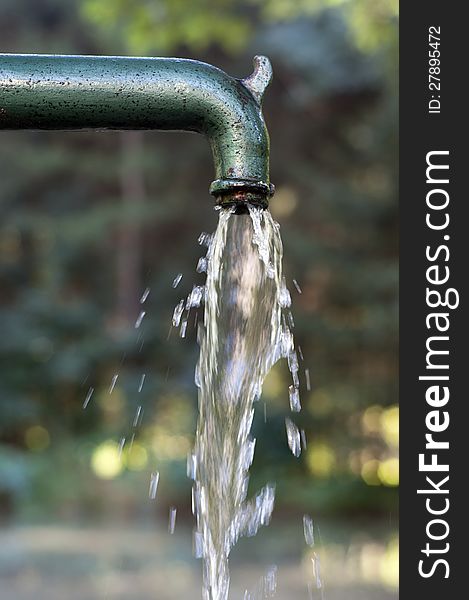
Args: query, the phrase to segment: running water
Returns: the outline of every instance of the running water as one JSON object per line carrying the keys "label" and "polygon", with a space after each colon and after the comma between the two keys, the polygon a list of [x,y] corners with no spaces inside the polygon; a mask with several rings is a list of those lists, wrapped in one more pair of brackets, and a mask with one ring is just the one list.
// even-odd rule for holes
{"label": "running water", "polygon": [[[274,487],[268,484],[251,499],[247,500],[248,472],[254,456],[255,442],[250,433],[254,412],[253,402],[260,398],[264,377],[280,357],[287,357],[293,377],[294,410],[299,410],[296,395],[298,387],[298,361],[286,313],[291,301],[282,273],[282,245],[278,225],[267,210],[249,206],[249,214],[235,214],[233,209],[221,209],[217,231],[209,241],[205,266],[207,273],[204,321],[198,328],[200,356],[196,371],[196,383],[199,389],[199,413],[194,451],[188,461],[188,470],[193,480],[193,508],[196,519],[194,542],[196,553],[203,558],[203,600],[227,600],[230,584],[228,561],[229,553],[241,535],[255,535],[260,526],[268,524],[274,506]],[[175,311],[175,319],[179,325],[182,311]],[[299,438],[293,450],[299,453]]]}

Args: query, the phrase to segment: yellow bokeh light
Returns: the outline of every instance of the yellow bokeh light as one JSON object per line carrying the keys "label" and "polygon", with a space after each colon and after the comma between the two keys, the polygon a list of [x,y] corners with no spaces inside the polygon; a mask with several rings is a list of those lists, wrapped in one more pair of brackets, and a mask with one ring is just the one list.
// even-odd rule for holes
{"label": "yellow bokeh light", "polygon": [[309,396],[308,407],[311,413],[317,416],[325,416],[331,413],[333,409],[334,405],[331,396],[325,389],[319,388]]}
{"label": "yellow bokeh light", "polygon": [[399,443],[399,407],[395,405],[384,410],[380,417],[380,422],[381,434],[388,445],[397,448]]}
{"label": "yellow bokeh light", "polygon": [[148,462],[148,454],[145,448],[141,445],[137,443],[133,443],[128,449],[125,453],[125,462],[126,466],[131,470],[138,471],[143,470],[146,466]]}
{"label": "yellow bokeh light", "polygon": [[294,212],[298,204],[298,198],[296,193],[292,188],[285,186],[278,188],[274,196],[269,200],[269,207],[272,213],[275,218],[283,218],[287,217]]}
{"label": "yellow bokeh light", "polygon": [[399,587],[399,546],[398,539],[393,539],[388,545],[384,554],[381,558],[380,565],[380,573],[382,582],[389,587],[396,589]]}
{"label": "yellow bokeh light", "polygon": [[378,477],[382,484],[392,487],[399,485],[399,458],[390,458],[379,463],[379,466],[377,472]]}
{"label": "yellow bokeh light", "polygon": [[113,422],[119,419],[124,411],[126,403],[126,398],[122,389],[117,384],[113,389],[111,395],[107,389],[102,391],[99,395],[97,401],[102,412],[104,419],[108,422]]}
{"label": "yellow bokeh light", "polygon": [[102,479],[113,479],[121,472],[123,467],[118,444],[112,441],[106,441],[95,448],[92,454],[91,461],[91,466],[95,474]]}
{"label": "yellow bokeh light", "polygon": [[367,408],[364,412],[362,416],[362,424],[363,430],[366,434],[370,434],[377,433],[381,431],[381,418],[383,409],[380,405],[374,405]]}
{"label": "yellow bokeh light", "polygon": [[179,435],[170,435],[160,427],[156,426],[154,427],[152,441],[152,448],[159,459],[166,460],[183,460],[186,458],[191,446],[189,438],[187,436]]}
{"label": "yellow bokeh light", "polygon": [[378,476],[378,471],[380,464],[379,460],[373,459],[367,461],[362,465],[361,472],[362,479],[364,480],[367,485],[372,486],[380,485],[380,480]]}
{"label": "yellow bokeh light", "polygon": [[280,396],[285,391],[285,386],[281,376],[280,369],[274,367],[268,374],[264,381],[262,389],[263,396],[270,398],[275,398]]}
{"label": "yellow bokeh light", "polygon": [[307,453],[307,460],[308,466],[312,474],[321,477],[328,477],[332,472],[336,463],[336,457],[332,448],[328,444],[322,443],[316,443],[310,446]]}
{"label": "yellow bokeh light", "polygon": [[34,452],[39,452],[47,448],[50,444],[50,436],[48,431],[43,427],[39,425],[35,425],[28,428],[25,433],[24,436],[25,443],[28,449]]}
{"label": "yellow bokeh light", "polygon": [[364,581],[375,584],[380,580],[380,574],[381,561],[384,551],[384,549],[382,545],[375,543],[365,543],[362,547],[359,556],[359,561],[361,577]]}
{"label": "yellow bokeh light", "polygon": [[356,475],[359,475],[361,472],[362,463],[359,451],[351,451],[348,456],[348,464],[350,471]]}
{"label": "yellow bokeh light", "polygon": [[190,408],[191,401],[189,397],[181,393],[170,393],[160,397],[158,403],[156,416],[155,420],[163,430],[169,434],[192,431],[194,426],[192,412]]}

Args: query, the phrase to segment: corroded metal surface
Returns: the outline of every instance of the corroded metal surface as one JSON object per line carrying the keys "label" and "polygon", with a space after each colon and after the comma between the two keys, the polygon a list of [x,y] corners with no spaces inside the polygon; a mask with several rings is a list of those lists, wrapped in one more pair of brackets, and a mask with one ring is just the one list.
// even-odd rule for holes
{"label": "corroded metal surface", "polygon": [[232,78],[216,67],[196,61],[184,59],[41,55],[22,55],[0,54],[0,129],[149,129],[194,131],[205,135],[210,142],[214,159],[216,180],[212,183],[211,192],[220,199],[236,189],[236,194],[245,191],[267,197],[274,191],[269,181],[269,140],[261,109],[262,95],[271,78],[271,63],[264,57],[255,57],[255,72],[244,80]]}

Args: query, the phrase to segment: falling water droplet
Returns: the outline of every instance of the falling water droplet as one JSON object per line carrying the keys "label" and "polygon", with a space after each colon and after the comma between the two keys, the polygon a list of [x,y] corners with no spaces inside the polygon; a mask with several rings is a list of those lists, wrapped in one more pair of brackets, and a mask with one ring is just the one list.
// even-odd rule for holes
{"label": "falling water droplet", "polygon": [[305,541],[308,546],[313,547],[315,543],[314,534],[314,527],[312,518],[308,515],[305,514],[303,517],[303,523],[304,535]]}
{"label": "falling water droplet", "polygon": [[146,312],[142,310],[139,315],[135,323],[135,327],[137,330],[140,326],[146,314]]}
{"label": "falling water droplet", "polygon": [[288,445],[292,453],[295,457],[299,457],[301,453],[301,446],[300,435],[298,427],[288,418],[286,418],[285,421]]}
{"label": "falling water droplet", "polygon": [[194,453],[190,452],[187,457],[187,475],[190,479],[195,480],[196,477],[197,459],[196,455]]}
{"label": "falling water droplet", "polygon": [[293,385],[289,385],[289,392],[290,408],[292,412],[300,412],[301,410],[301,405],[300,398],[299,389]]}
{"label": "falling water droplet", "polygon": [[278,569],[276,565],[271,565],[268,569],[266,574],[264,578],[264,598],[271,598],[275,596],[277,585],[277,573]]}
{"label": "falling water droplet", "polygon": [[198,240],[199,245],[204,245],[208,247],[209,247],[213,238],[213,234],[205,233],[207,232],[202,232],[199,237]]}
{"label": "falling water droplet", "polygon": [[285,279],[283,278],[281,286],[279,290],[279,303],[282,308],[289,308],[291,305],[291,296],[289,291],[286,285]]}
{"label": "falling water droplet", "polygon": [[205,286],[194,286],[191,292],[187,298],[186,305],[186,309],[188,310],[193,307],[199,307],[203,299],[205,292]]}
{"label": "falling water droplet", "polygon": [[146,376],[145,374],[142,374],[139,385],[138,390],[139,394],[142,391]]}
{"label": "falling water droplet", "polygon": [[298,352],[301,360],[304,361],[304,358],[303,353],[301,347],[302,346],[298,346]]}
{"label": "falling water droplet", "polygon": [[141,419],[142,413],[142,407],[140,404],[137,408],[134,418],[133,423],[133,427],[137,427]]}
{"label": "falling water droplet", "polygon": [[294,386],[299,389],[299,378],[298,373],[299,369],[298,358],[296,353],[293,349],[288,355],[288,364],[292,377]]}
{"label": "falling water droplet", "polygon": [[118,448],[119,458],[120,459],[122,458],[122,454],[126,439],[125,437],[121,437],[120,439]]}
{"label": "falling water droplet", "polygon": [[199,531],[195,530],[194,529],[193,536],[193,553],[196,559],[197,558],[201,558],[203,554],[203,542],[202,535]]}
{"label": "falling water droplet", "polygon": [[86,409],[94,392],[94,388],[92,387],[90,387],[88,391],[85,399],[83,403],[83,409]]}
{"label": "falling water droplet", "polygon": [[311,558],[313,570],[313,575],[315,579],[316,588],[318,589],[322,589],[323,587],[323,583],[321,578],[320,559],[318,555],[314,552]]}
{"label": "falling water droplet", "polygon": [[159,480],[159,472],[155,472],[151,474],[150,481],[149,494],[149,498],[153,500],[156,498]]}
{"label": "falling water droplet", "polygon": [[296,279],[293,279],[293,283],[295,287],[299,294],[302,294],[302,291]]}
{"label": "falling water droplet", "polygon": [[172,323],[174,327],[178,327],[180,323],[183,311],[184,311],[184,303],[185,305],[184,299],[181,299],[179,303],[176,306],[174,310],[172,319]]}
{"label": "falling water droplet", "polygon": [[118,374],[114,374],[114,375],[112,378],[109,390],[109,394],[111,394],[112,393],[114,389],[119,375]]}
{"label": "falling water droplet", "polygon": [[300,433],[303,450],[306,450],[307,446],[307,441],[306,434],[304,429],[301,429]]}
{"label": "falling water droplet", "polygon": [[192,514],[196,516],[196,512],[198,503],[198,497],[197,499],[198,494],[197,489],[196,491],[195,486],[193,486],[191,492],[191,506]]}
{"label": "falling water droplet", "polygon": [[196,268],[196,272],[199,273],[203,273],[207,271],[208,262],[208,258],[206,257],[200,257]]}
{"label": "falling water droplet", "polygon": [[310,374],[310,370],[307,368],[305,371],[306,385],[307,391],[311,391],[311,385]]}
{"label": "falling water droplet", "polygon": [[177,509],[174,507],[170,507],[169,511],[169,515],[168,530],[171,535],[174,534],[175,529],[176,517]]}
{"label": "falling water droplet", "polygon": [[180,331],[180,336],[181,338],[185,338],[186,334],[188,321],[186,317],[182,322],[181,324]]}
{"label": "falling water droplet", "polygon": [[174,279],[172,283],[172,287],[175,288],[178,286],[183,277],[183,276],[180,272]]}
{"label": "falling water droplet", "polygon": [[140,303],[143,304],[147,299],[150,293],[150,288],[147,287],[143,293],[140,299]]}

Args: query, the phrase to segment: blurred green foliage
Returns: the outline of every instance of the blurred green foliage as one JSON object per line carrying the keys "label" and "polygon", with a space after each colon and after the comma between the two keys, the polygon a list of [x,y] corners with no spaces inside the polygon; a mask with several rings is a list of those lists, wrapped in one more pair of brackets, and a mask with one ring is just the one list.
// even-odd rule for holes
{"label": "blurred green foliage", "polygon": [[185,47],[195,52],[203,52],[215,45],[230,53],[242,52],[263,25],[316,16],[328,8],[340,9],[350,28],[358,45],[367,49],[374,50],[392,41],[395,35],[395,19],[398,13],[398,0],[298,0],[294,2],[290,0],[201,0],[189,3],[183,0],[84,0],[82,11],[86,19],[95,24],[112,39],[124,39],[132,52],[143,54],[164,54]]}
{"label": "blurred green foliage", "polygon": [[[253,54],[268,54],[274,65],[275,80],[266,95],[265,110],[272,143],[271,174],[277,189],[270,208],[282,227],[285,250],[285,268],[294,300],[295,334],[311,376],[311,391],[302,383],[303,410],[296,421],[308,434],[308,447],[299,461],[288,454],[283,421],[288,412],[288,370],[279,364],[268,378],[253,428],[258,441],[251,485],[254,490],[267,479],[278,481],[278,506],[298,505],[311,511],[386,513],[396,510],[397,296],[397,2],[393,0],[245,0],[192,0],[4,0],[0,6],[1,51],[22,52],[128,53],[188,56],[211,62],[237,76],[246,76]],[[213,175],[209,150],[203,139],[185,134],[119,133],[2,132],[0,148],[0,332],[0,513],[26,509],[31,514],[75,514],[103,512],[118,504],[124,511],[136,510],[147,491],[150,470],[161,470],[161,498],[189,507],[190,484],[185,475],[185,455],[192,442],[197,406],[193,374],[197,353],[194,327],[183,341],[174,330],[168,339],[173,306],[203,277],[196,274],[199,232],[213,230],[217,222],[207,190]],[[133,327],[141,307],[138,299],[148,286],[147,313],[140,329]],[[132,424],[139,404],[145,412],[137,429]],[[185,275],[176,291],[170,286],[177,272]],[[108,482],[117,453],[120,466]],[[82,406],[91,387],[94,391],[85,411]],[[112,395],[108,392],[115,373],[119,375]],[[120,438],[127,437],[122,457],[118,447]],[[303,293],[297,294],[291,279],[298,280]],[[143,374],[147,375],[141,393],[137,392]],[[267,402],[267,424],[263,418],[263,402]]]}

